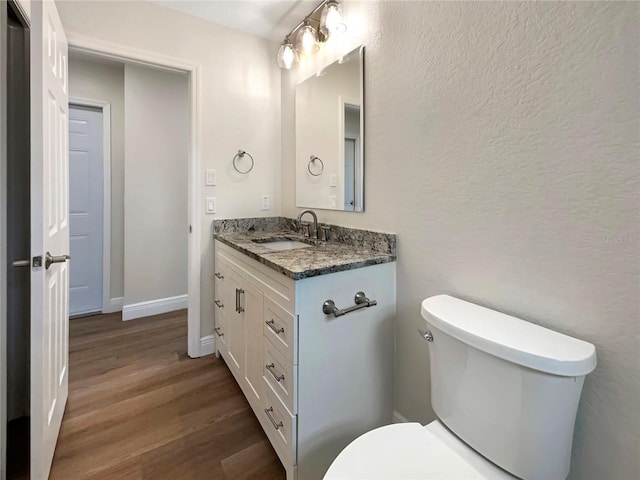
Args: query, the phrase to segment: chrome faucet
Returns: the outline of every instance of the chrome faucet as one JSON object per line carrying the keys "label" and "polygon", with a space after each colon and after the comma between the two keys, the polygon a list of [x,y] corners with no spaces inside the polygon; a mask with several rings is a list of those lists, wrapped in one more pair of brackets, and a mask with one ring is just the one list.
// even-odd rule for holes
{"label": "chrome faucet", "polygon": [[[300,224],[302,216],[308,213],[313,217],[313,221],[314,223],[313,228],[314,236],[311,238],[319,238],[318,231],[318,222],[316,213],[312,210],[308,209],[309,210],[305,210],[298,215],[297,220]],[[312,236],[307,234],[307,232],[304,232],[306,237],[307,236]]]}

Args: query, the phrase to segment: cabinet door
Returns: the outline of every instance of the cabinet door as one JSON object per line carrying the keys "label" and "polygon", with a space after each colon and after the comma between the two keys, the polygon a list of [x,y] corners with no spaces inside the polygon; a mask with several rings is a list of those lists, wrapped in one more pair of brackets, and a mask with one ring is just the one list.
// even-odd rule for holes
{"label": "cabinet door", "polygon": [[241,378],[244,376],[245,360],[245,344],[246,328],[244,312],[241,311],[241,304],[244,290],[243,285],[243,278],[233,270],[228,268],[226,273],[225,282],[226,301],[225,308],[226,311],[225,320],[227,331],[226,335],[228,356],[228,365],[235,374]]}
{"label": "cabinet door", "polygon": [[262,327],[263,319],[263,309],[264,295],[260,290],[250,283],[246,282],[243,285],[244,292],[241,296],[241,302],[244,310],[243,314],[245,318],[246,332],[246,356],[245,379],[250,388],[248,394],[254,396],[254,400],[258,400],[262,397],[263,382],[262,378],[263,372],[263,331]]}

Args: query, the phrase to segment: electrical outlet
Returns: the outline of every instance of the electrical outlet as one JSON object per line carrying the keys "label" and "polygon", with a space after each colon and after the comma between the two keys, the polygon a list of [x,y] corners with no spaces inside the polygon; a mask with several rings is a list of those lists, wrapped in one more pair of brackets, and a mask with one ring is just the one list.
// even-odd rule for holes
{"label": "electrical outlet", "polygon": [[337,196],[333,195],[330,196],[330,200],[331,208],[333,209],[337,208]]}
{"label": "electrical outlet", "polygon": [[269,210],[270,208],[270,199],[269,195],[262,195],[261,200],[261,210]]}
{"label": "electrical outlet", "polygon": [[206,169],[205,172],[205,186],[215,186],[216,183],[215,178],[215,170],[213,169]]}
{"label": "electrical outlet", "polygon": [[329,186],[332,187],[336,187],[337,185],[337,175],[335,174],[330,174],[329,177],[330,183],[329,181]]}
{"label": "electrical outlet", "polygon": [[208,214],[214,214],[216,210],[216,201],[215,197],[206,197],[205,202],[205,213]]}

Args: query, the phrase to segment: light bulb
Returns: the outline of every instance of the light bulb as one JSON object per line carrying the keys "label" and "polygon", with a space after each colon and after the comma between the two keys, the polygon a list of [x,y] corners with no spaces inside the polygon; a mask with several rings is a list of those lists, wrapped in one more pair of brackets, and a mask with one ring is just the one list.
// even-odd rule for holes
{"label": "light bulb", "polygon": [[298,62],[298,57],[297,53],[287,38],[280,47],[277,56],[277,60],[278,64],[281,68],[289,70]]}
{"label": "light bulb", "polygon": [[325,6],[322,13],[320,21],[320,29],[327,38],[334,32],[342,32],[346,31],[346,25],[342,21],[342,7],[336,0],[330,0]]}
{"label": "light bulb", "polygon": [[317,34],[316,30],[307,21],[303,27],[299,31],[297,36],[296,47],[298,51],[303,53],[308,54],[316,53],[319,49]]}

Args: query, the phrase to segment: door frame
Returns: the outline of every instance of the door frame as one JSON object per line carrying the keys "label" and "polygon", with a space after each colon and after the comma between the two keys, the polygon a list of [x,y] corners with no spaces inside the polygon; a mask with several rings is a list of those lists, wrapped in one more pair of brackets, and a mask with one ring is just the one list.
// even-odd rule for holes
{"label": "door frame", "polygon": [[107,101],[82,97],[69,96],[69,106],[73,105],[96,108],[102,110],[102,118],[103,126],[102,130],[103,146],[102,157],[103,155],[103,226],[102,297],[101,313],[112,313],[121,309],[121,305],[112,305],[111,298],[110,282],[111,276],[110,268],[111,264],[111,104]]}
{"label": "door frame", "polygon": [[146,51],[135,49],[125,45],[109,42],[67,32],[69,52],[81,53],[103,58],[174,72],[186,73],[189,81],[189,101],[190,111],[188,167],[188,217],[189,225],[184,225],[188,230],[188,355],[193,358],[209,353],[208,348],[209,339],[200,337],[201,287],[200,276],[201,272],[200,263],[202,255],[201,246],[201,204],[200,177],[201,166],[200,149],[201,127],[200,103],[201,93],[201,66],[179,59],[160,55]]}
{"label": "door frame", "polygon": [[7,12],[8,4],[4,2],[0,5],[0,246],[0,304],[0,479],[4,480],[6,475],[6,435],[7,413],[6,409],[7,389],[6,378],[7,374],[6,353],[7,305],[6,306],[7,291],[6,287],[7,277],[6,251],[7,239],[7,218],[6,214],[7,196],[6,188],[7,172],[7,128],[6,115],[7,106],[6,102],[7,90],[6,74],[7,70]]}

